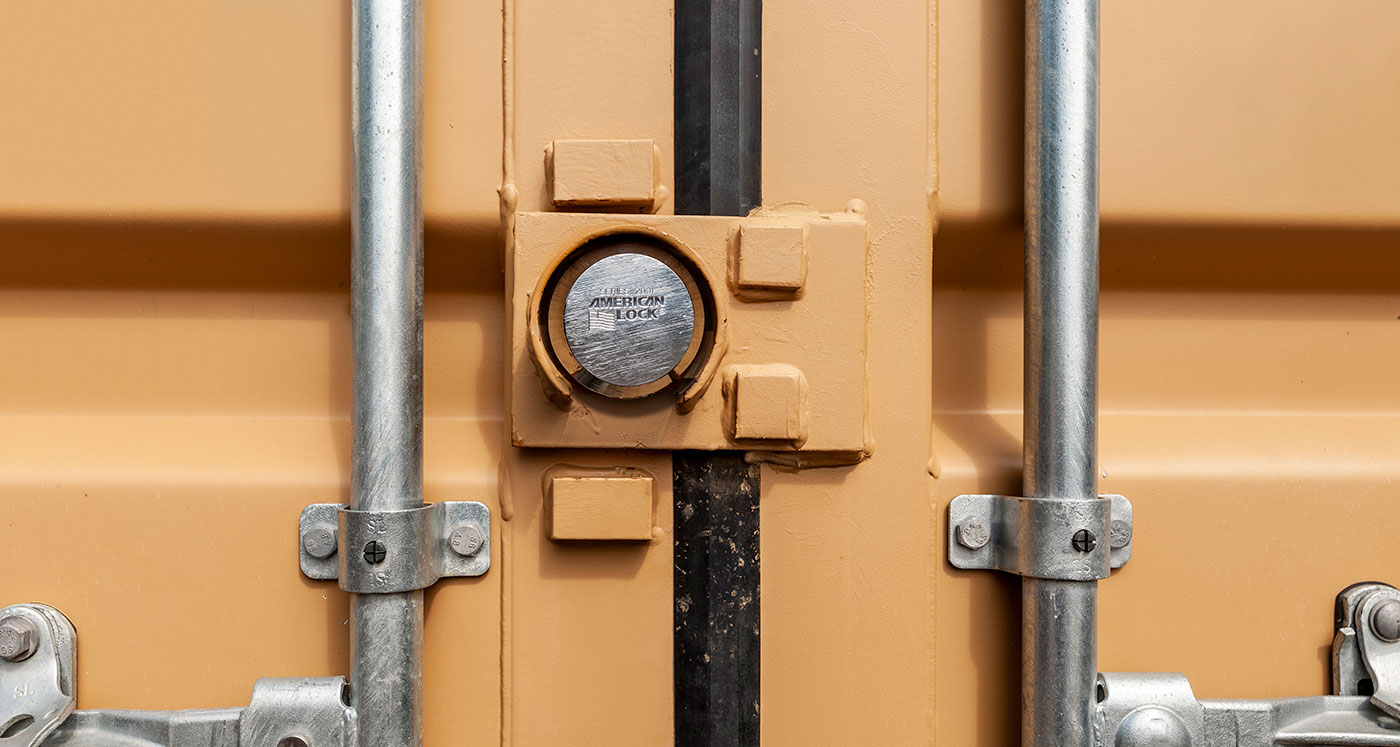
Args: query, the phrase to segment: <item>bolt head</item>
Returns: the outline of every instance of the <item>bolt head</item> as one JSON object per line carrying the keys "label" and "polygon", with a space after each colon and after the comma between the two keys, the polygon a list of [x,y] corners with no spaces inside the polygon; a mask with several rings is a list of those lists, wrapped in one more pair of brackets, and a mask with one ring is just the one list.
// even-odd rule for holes
{"label": "bolt head", "polygon": [[967,549],[976,550],[986,546],[990,540],[990,525],[984,517],[974,516],[966,519],[957,526],[956,533],[958,542]]}
{"label": "bolt head", "polygon": [[470,557],[479,553],[484,544],[484,536],[480,529],[474,525],[467,524],[458,527],[450,534],[449,543],[453,551],[462,557]]}
{"label": "bolt head", "polygon": [[1115,519],[1111,521],[1110,542],[1111,549],[1121,549],[1127,546],[1131,542],[1132,534],[1132,526],[1127,521],[1120,519]]}
{"label": "bolt head", "polygon": [[1091,552],[1095,549],[1097,542],[1095,535],[1086,529],[1081,529],[1074,534],[1072,540],[1072,544],[1075,550],[1082,553],[1087,553]]}
{"label": "bolt head", "polygon": [[18,662],[29,658],[38,650],[38,631],[34,623],[26,618],[17,616],[12,616],[0,621],[0,659],[12,662]]}
{"label": "bolt head", "polygon": [[324,559],[329,557],[337,552],[337,529],[324,525],[315,525],[308,528],[302,535],[302,546],[307,553],[314,558]]}
{"label": "bolt head", "polygon": [[1377,605],[1372,615],[1371,624],[1373,631],[1383,640],[1389,642],[1400,641],[1400,600],[1391,599],[1384,601]]}
{"label": "bolt head", "polygon": [[1114,742],[1115,747],[1189,747],[1191,743],[1191,736],[1182,719],[1175,713],[1159,706],[1149,706],[1134,711],[1119,725]]}
{"label": "bolt head", "polygon": [[372,565],[376,565],[383,562],[387,556],[387,549],[383,544],[378,541],[371,541],[366,543],[363,549],[363,556],[366,562]]}

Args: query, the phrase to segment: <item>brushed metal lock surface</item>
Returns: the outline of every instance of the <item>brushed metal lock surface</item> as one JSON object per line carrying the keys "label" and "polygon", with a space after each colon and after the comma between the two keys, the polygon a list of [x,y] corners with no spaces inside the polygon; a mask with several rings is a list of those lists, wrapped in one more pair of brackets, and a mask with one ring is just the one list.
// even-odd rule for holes
{"label": "brushed metal lock surface", "polygon": [[601,382],[620,387],[643,386],[663,379],[680,363],[690,345],[695,325],[694,307],[683,279],[659,259],[639,253],[624,252],[601,258],[582,272],[567,291],[563,315],[567,346],[584,371]]}
{"label": "brushed metal lock surface", "polygon": [[582,388],[615,399],[639,399],[693,380],[695,366],[704,364],[713,336],[710,290],[693,266],[669,244],[657,238],[632,234],[615,234],[587,241],[558,264],[544,293],[540,331],[554,367]]}

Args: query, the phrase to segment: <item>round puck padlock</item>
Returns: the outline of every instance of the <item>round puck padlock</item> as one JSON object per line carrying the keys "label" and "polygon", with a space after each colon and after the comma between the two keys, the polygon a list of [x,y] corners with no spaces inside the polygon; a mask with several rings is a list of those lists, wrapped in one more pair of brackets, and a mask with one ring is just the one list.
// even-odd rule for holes
{"label": "round puck padlock", "polygon": [[714,303],[702,274],[685,256],[660,240],[640,235],[609,235],[585,244],[560,263],[545,290],[541,315],[546,346],[555,364],[575,383],[598,394],[619,399],[634,399],[655,394],[693,378],[713,343]]}

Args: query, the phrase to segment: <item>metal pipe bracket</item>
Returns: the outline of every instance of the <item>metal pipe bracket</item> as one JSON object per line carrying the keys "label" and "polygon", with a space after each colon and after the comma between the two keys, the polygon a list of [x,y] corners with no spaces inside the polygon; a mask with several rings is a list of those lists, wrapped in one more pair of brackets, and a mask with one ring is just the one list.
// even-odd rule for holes
{"label": "metal pipe bracket", "polygon": [[352,510],[341,504],[312,504],[304,509],[300,518],[300,568],[307,577],[320,580],[338,580],[340,589],[357,594],[396,593],[428,588],[444,577],[478,577],[490,569],[490,509],[477,501],[445,501],[405,510],[379,511]]}
{"label": "metal pipe bracket", "polygon": [[996,570],[1025,577],[1072,581],[1089,581],[1107,578],[1112,570],[1126,565],[1132,554],[1132,505],[1122,495],[1106,495],[1088,499],[1038,499],[993,495],[961,495],[950,502],[948,529],[949,561],[957,568],[973,570]]}

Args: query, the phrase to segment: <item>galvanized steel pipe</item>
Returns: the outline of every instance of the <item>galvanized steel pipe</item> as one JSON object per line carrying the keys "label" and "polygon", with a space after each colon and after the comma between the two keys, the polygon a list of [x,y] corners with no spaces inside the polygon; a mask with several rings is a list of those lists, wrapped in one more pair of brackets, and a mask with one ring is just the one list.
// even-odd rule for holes
{"label": "galvanized steel pipe", "polygon": [[[1026,0],[1025,214],[1025,352],[1024,495],[1041,499],[1086,498],[1097,494],[1097,350],[1099,275],[1098,174],[1098,0]],[[1097,582],[1070,582],[1026,578],[1023,583],[1023,659],[1022,744],[1028,747],[1089,746],[1096,674]]]}
{"label": "galvanized steel pipe", "polygon": [[[422,505],[422,408],[423,266],[421,188],[421,101],[423,22],[423,0],[354,0],[352,11],[352,121],[354,164],[352,211],[352,327],[354,366],[351,508],[363,510],[409,509]],[[359,719],[360,744],[364,747],[416,747],[422,744],[423,591],[351,596],[351,698]],[[360,548],[343,548],[344,552],[361,553]]]}

